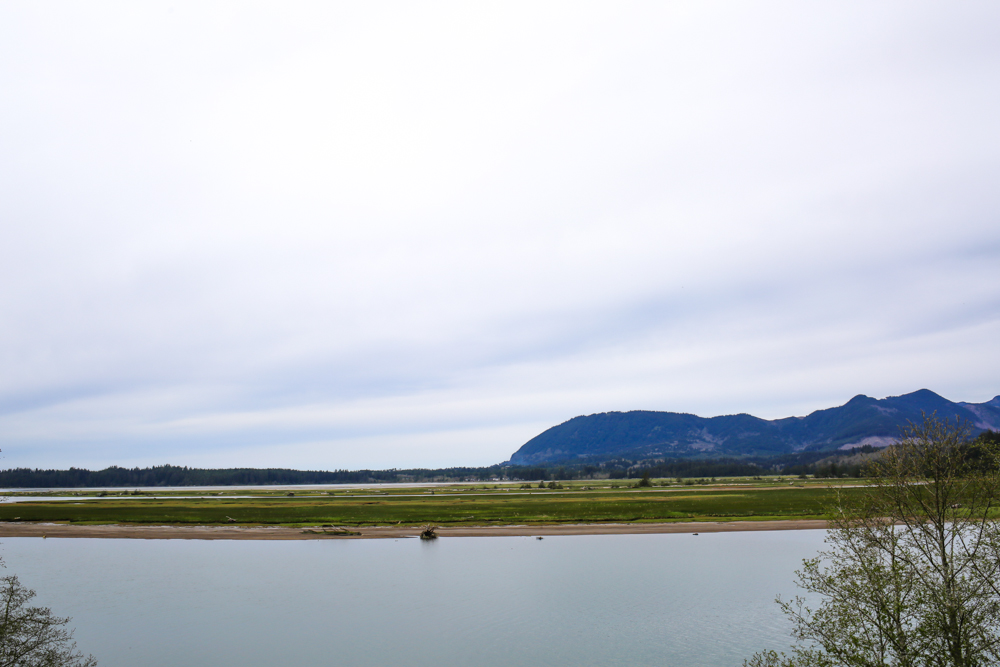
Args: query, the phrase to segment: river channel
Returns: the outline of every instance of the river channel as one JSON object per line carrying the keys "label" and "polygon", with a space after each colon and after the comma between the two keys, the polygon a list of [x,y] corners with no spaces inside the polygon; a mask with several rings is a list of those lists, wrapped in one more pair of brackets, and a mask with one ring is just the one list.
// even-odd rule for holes
{"label": "river channel", "polygon": [[463,665],[467,667],[521,665],[737,666],[756,649],[787,647],[789,626],[773,603],[775,595],[795,595],[794,570],[821,548],[824,530],[766,532],[601,536],[442,538],[429,543],[418,540],[228,541],[5,538],[0,548],[7,570],[39,593],[36,602],[73,619],[79,649],[95,655],[103,667],[333,665],[358,667]]}

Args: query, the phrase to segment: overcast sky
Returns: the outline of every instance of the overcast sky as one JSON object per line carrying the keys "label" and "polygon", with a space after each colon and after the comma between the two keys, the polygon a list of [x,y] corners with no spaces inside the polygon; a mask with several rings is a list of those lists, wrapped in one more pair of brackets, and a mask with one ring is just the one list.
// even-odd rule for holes
{"label": "overcast sky", "polygon": [[580,414],[635,409],[783,417],[841,404],[859,392],[880,398],[927,387],[954,401],[983,402],[1000,393],[1000,6],[994,2],[574,2],[563,3],[3,2],[0,12],[0,467],[156,465],[334,468],[486,465],[502,461],[538,432]]}

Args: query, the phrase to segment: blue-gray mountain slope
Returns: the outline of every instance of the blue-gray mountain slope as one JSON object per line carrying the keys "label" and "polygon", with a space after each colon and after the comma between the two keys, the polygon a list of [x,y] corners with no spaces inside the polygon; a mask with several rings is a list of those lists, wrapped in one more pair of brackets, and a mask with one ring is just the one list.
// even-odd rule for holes
{"label": "blue-gray mountain slope", "polygon": [[511,456],[510,464],[521,465],[593,462],[615,458],[644,459],[658,458],[759,457],[776,456],[798,451],[832,450],[868,444],[882,446],[890,443],[908,423],[921,422],[924,414],[937,413],[937,417],[968,421],[976,431],[1000,429],[1000,396],[982,404],[954,403],[925,388],[906,395],[880,399],[858,395],[842,406],[816,411],[805,417],[766,420],[743,414],[704,418],[689,414],[647,411],[613,412],[577,417],[545,431],[526,443]]}

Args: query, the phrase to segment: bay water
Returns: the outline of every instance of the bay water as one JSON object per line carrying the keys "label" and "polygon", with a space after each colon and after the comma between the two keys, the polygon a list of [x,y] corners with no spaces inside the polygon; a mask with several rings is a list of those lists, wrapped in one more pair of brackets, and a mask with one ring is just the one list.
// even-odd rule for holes
{"label": "bay water", "polygon": [[378,540],[230,541],[5,538],[0,548],[7,570],[39,593],[35,602],[72,619],[79,650],[96,655],[103,667],[333,665],[364,667],[387,666],[603,665],[736,667],[756,650],[788,647],[790,627],[773,602],[776,595],[795,596],[794,570],[821,548],[825,530],[701,534],[461,538]]}

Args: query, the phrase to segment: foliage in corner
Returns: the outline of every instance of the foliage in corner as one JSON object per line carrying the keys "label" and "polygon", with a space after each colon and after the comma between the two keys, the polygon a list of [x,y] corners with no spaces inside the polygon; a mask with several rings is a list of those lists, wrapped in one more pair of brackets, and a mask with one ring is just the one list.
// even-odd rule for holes
{"label": "foliage in corner", "polygon": [[969,427],[931,417],[907,429],[902,440],[868,465],[871,484],[866,493],[842,497],[826,541],[828,548],[798,571],[798,586],[821,600],[816,610],[809,607],[803,597],[777,603],[791,621],[796,642],[790,656],[767,650],[744,662],[745,667],[837,667],[841,666],[968,667],[997,664],[1000,659],[1000,533],[996,520],[1000,493],[1000,469],[996,443],[981,438],[973,442]]}
{"label": "foliage in corner", "polygon": [[16,576],[7,576],[0,579],[0,652],[0,667],[96,667],[97,661],[91,656],[85,657],[76,650],[76,646],[72,639],[72,631],[66,629],[69,618],[54,617],[49,608],[27,605],[36,594],[22,585]]}

